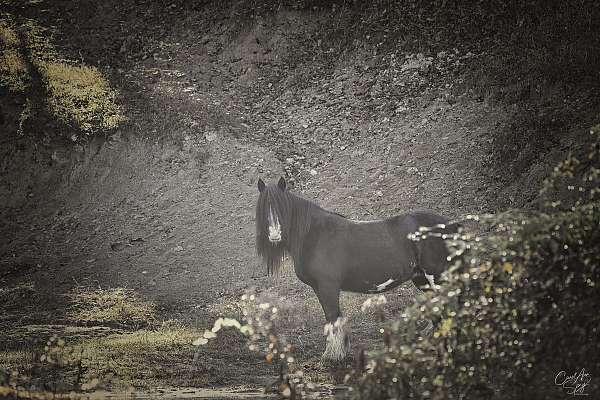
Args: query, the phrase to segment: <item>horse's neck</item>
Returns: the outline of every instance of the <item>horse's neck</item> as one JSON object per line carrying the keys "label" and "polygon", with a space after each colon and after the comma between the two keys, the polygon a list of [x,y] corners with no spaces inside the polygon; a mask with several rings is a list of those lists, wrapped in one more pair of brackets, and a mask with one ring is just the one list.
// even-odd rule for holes
{"label": "horse's neck", "polygon": [[347,218],[339,214],[324,209],[317,204],[302,197],[292,194],[291,195],[294,199],[293,203],[294,207],[293,213],[296,224],[300,219],[303,223],[308,221],[309,228],[315,223],[328,221],[332,219],[337,219],[347,220]]}
{"label": "horse's neck", "polygon": [[292,217],[290,223],[294,223],[293,224],[292,228],[294,232],[301,232],[305,230],[300,228],[306,228],[306,224],[310,225],[310,221],[311,215],[314,212],[315,204],[301,197],[295,195],[291,195],[293,196],[291,216]]}
{"label": "horse's neck", "polygon": [[293,257],[298,257],[308,234],[316,221],[322,219],[324,215],[329,213],[322,209],[314,203],[299,196],[291,195],[294,197],[293,204],[290,232],[293,236],[288,250]]}

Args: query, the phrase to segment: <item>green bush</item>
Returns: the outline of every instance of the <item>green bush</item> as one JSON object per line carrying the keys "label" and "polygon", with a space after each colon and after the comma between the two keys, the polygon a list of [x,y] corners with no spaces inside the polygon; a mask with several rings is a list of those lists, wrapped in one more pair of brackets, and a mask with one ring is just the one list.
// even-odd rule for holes
{"label": "green bush", "polygon": [[[503,398],[563,398],[574,390],[598,394],[600,379],[600,315],[599,311],[600,287],[600,153],[600,125],[592,128],[593,142],[588,155],[578,158],[570,156],[555,169],[543,192],[546,200],[538,211],[526,213],[513,211],[494,216],[470,217],[482,222],[488,233],[476,237],[465,233],[449,241],[455,253],[456,261],[440,291],[424,295],[389,327],[386,350],[373,354],[365,365],[359,366],[351,393],[358,398],[433,398],[438,399]],[[421,338],[416,323],[423,318],[436,321],[436,328],[431,336]],[[565,377],[580,372],[578,380],[561,386]]]}

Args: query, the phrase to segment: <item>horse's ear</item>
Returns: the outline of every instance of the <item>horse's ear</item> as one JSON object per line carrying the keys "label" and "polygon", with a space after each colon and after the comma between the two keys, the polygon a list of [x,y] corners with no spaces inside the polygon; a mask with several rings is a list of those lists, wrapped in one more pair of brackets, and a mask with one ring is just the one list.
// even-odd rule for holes
{"label": "horse's ear", "polygon": [[280,180],[278,182],[278,187],[283,191],[285,191],[286,187],[286,182],[284,178],[282,177],[280,177]]}
{"label": "horse's ear", "polygon": [[259,192],[263,192],[264,188],[265,190],[265,185],[264,181],[260,178],[258,180],[258,188]]}

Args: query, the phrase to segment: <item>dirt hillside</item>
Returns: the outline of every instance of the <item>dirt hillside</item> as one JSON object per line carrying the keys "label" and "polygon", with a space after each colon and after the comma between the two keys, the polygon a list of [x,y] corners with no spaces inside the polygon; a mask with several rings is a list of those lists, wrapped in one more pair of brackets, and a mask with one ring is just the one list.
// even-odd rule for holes
{"label": "dirt hillside", "polygon": [[[497,55],[477,39],[453,45],[424,38],[420,44],[390,33],[383,45],[382,32],[362,36],[352,31],[352,16],[330,7],[249,12],[240,1],[218,7],[210,2],[78,2],[56,1],[41,13],[35,5],[15,10],[56,28],[55,41],[69,56],[100,68],[120,92],[128,121],[110,137],[75,146],[57,141],[38,146],[34,135],[3,146],[0,264],[0,286],[21,298],[0,306],[0,327],[5,333],[16,325],[63,323],[70,306],[68,294],[76,287],[129,288],[157,305],[159,318],[177,320],[203,329],[250,286],[280,296],[300,317],[289,319],[285,331],[300,345],[300,358],[309,372],[324,348],[321,311],[314,295],[287,270],[280,278],[267,277],[254,252],[254,209],[258,176],[270,182],[284,175],[297,192],[327,208],[356,219],[376,219],[423,207],[455,218],[470,213],[497,212],[510,207],[533,207],[540,182],[569,149],[577,151],[591,121],[598,116],[596,87],[579,90],[564,84],[546,85],[541,93],[528,82],[487,90],[481,74]],[[224,371],[206,370],[209,377],[198,385],[261,384],[267,378],[248,378],[272,374],[255,359],[255,365]],[[355,308],[366,297],[345,294],[343,306],[353,323],[356,343],[374,343],[378,338],[374,316],[362,316]],[[408,284],[391,293],[390,314],[404,307],[417,292]],[[5,119],[1,141],[15,134],[12,99],[2,98]],[[235,354],[246,350],[240,341],[223,351],[235,364]],[[330,36],[332,21],[342,26]],[[17,289],[25,283],[32,283],[33,289]],[[178,380],[177,385],[194,386]]]}

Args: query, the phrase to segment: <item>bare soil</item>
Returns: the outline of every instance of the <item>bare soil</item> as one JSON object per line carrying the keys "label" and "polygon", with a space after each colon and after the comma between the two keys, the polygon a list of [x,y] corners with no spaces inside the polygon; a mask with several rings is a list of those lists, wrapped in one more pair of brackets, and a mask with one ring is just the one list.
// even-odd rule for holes
{"label": "bare soil", "polygon": [[[320,32],[332,17],[329,11],[282,10],[254,17],[235,15],[236,6],[221,9],[180,2],[54,2],[41,14],[39,8],[22,8],[22,15],[34,14],[42,23],[57,26],[55,40],[68,56],[98,66],[119,90],[129,121],[107,139],[95,139],[85,144],[65,144],[57,139],[40,146],[35,134],[2,145],[2,208],[0,209],[0,340],[3,350],[25,348],[37,336],[22,332],[32,326],[73,325],[68,319],[69,295],[75,287],[130,288],[157,305],[159,320],[176,320],[203,331],[249,288],[277,295],[291,316],[282,322],[281,330],[297,346],[299,363],[308,378],[319,384],[334,384],[328,370],[318,363],[325,344],[321,325],[325,322],[315,295],[288,270],[278,277],[269,277],[254,253],[254,206],[258,176],[268,181],[286,176],[295,191],[321,205],[354,219],[384,218],[407,210],[426,208],[455,218],[471,213],[496,212],[510,207],[530,207],[535,204],[537,189],[556,161],[570,150],[576,151],[591,120],[598,117],[590,92],[544,104],[526,105],[495,100],[494,94],[482,95],[469,89],[467,78],[490,55],[474,46],[449,47],[440,52],[399,48],[393,62],[374,55],[377,46],[366,39],[360,48],[349,50],[320,48],[328,40]],[[194,347],[175,355],[159,354],[150,362],[169,370],[147,378],[148,387],[218,387],[223,391],[241,386],[258,389],[274,380],[275,370],[234,335],[211,343],[194,364]],[[349,317],[355,349],[380,343],[377,317],[359,312],[360,305],[368,296],[343,294],[342,308]],[[419,292],[410,284],[389,293],[386,314],[391,318],[409,304]],[[2,98],[2,108],[6,116],[1,140],[15,136],[12,110],[19,110],[15,99]],[[571,113],[559,126],[531,124]],[[545,126],[563,133],[526,140]],[[118,327],[100,328],[90,335],[119,334]],[[69,340],[79,340],[78,335],[51,328]],[[397,95],[380,82],[396,82]],[[560,113],[553,111],[555,102],[562,102]],[[517,139],[511,134],[517,130],[525,136]],[[119,389],[118,380],[107,389]]]}

